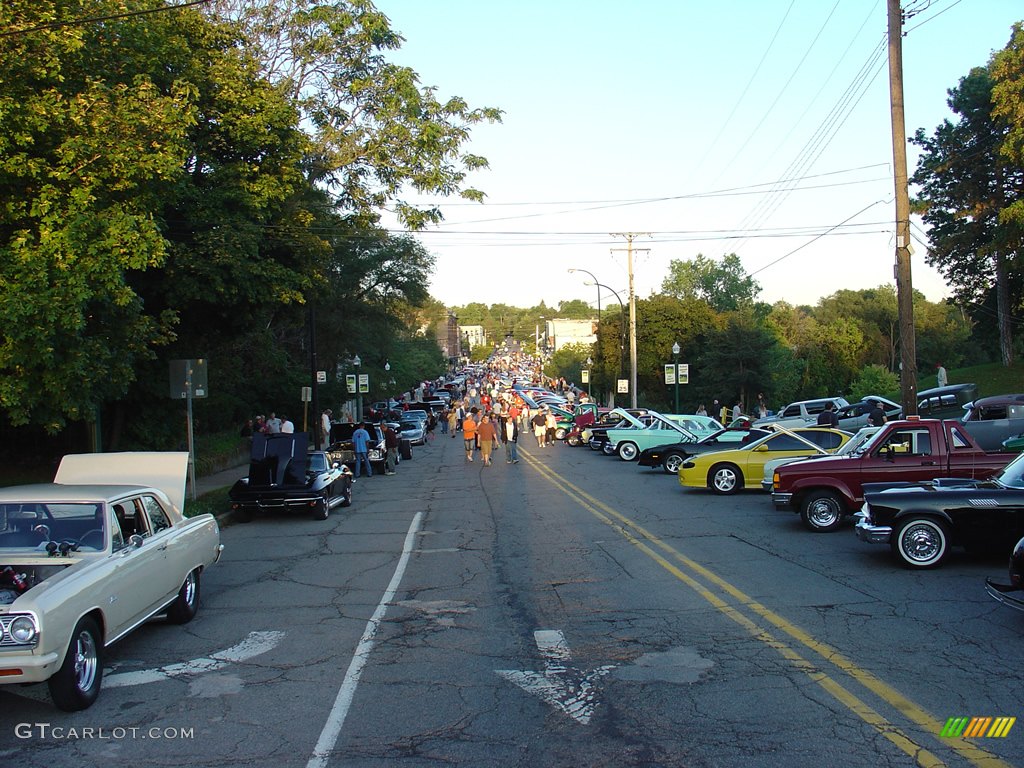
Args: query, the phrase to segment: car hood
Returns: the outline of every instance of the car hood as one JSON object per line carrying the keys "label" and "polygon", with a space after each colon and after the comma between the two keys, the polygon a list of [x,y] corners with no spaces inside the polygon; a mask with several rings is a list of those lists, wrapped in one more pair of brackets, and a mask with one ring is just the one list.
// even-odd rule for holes
{"label": "car hood", "polygon": [[113,453],[69,454],[63,457],[54,479],[55,483],[71,485],[133,485],[153,487],[165,493],[173,505],[179,510],[184,510],[186,480],[189,454],[185,452],[118,452]]}

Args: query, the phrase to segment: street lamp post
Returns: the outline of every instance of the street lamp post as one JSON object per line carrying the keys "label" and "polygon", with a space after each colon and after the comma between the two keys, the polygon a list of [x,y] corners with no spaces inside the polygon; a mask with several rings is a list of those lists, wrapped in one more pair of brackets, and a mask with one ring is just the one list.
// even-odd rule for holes
{"label": "street lamp post", "polygon": [[626,327],[625,324],[625,307],[618,293],[607,285],[596,282],[585,281],[583,285],[595,285],[608,291],[613,294],[620,305],[620,349],[618,375],[621,376],[622,370],[622,361],[625,346],[624,339]]}
{"label": "street lamp post", "polygon": [[[572,274],[578,272],[582,272],[590,276],[594,284],[597,288],[597,302],[598,326],[598,332],[600,331],[601,323],[601,286],[597,281],[597,277],[591,272],[585,269],[569,268],[568,273]],[[600,368],[601,354],[601,347],[598,338],[597,349],[598,368]],[[588,385],[588,395],[590,394]]]}
{"label": "street lamp post", "polygon": [[674,362],[675,403],[675,409],[674,413],[678,414],[680,412],[679,397],[679,366],[678,362],[680,351],[680,346],[677,342],[673,342],[672,351]]}
{"label": "street lamp post", "polygon": [[588,400],[591,396],[592,376],[590,375],[590,371],[592,364],[592,359],[589,355],[586,362],[588,369]]}
{"label": "street lamp post", "polygon": [[357,412],[357,423],[362,422],[363,418],[362,397],[361,389],[359,379],[359,368],[362,362],[357,353],[352,361],[356,371]]}

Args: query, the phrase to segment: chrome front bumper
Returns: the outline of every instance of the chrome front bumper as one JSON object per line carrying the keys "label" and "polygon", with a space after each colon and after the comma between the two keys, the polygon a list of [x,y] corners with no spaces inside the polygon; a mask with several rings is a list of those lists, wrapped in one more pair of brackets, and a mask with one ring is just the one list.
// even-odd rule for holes
{"label": "chrome front bumper", "polygon": [[1024,611],[1024,595],[1020,588],[1009,585],[1000,584],[992,581],[991,579],[986,579],[986,591],[992,598],[1001,603],[1017,610]]}
{"label": "chrome front bumper", "polygon": [[[774,505],[777,510],[784,511],[790,510],[793,497],[793,493],[772,492],[772,500]],[[770,491],[772,487],[770,483],[765,489]]]}
{"label": "chrome front bumper", "polygon": [[859,540],[869,543],[886,543],[890,542],[892,534],[892,526],[880,526],[871,524],[866,515],[862,512],[857,512],[854,516],[858,521],[855,526],[856,534]]}

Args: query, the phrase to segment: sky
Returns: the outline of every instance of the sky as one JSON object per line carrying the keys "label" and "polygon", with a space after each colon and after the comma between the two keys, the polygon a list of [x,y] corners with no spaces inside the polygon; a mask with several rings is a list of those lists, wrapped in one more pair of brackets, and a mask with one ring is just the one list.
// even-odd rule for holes
{"label": "sky", "polygon": [[[466,182],[487,194],[483,205],[449,197],[439,200],[446,221],[416,235],[437,261],[430,294],[450,307],[476,302],[524,307],[576,299],[597,305],[595,278],[628,302],[629,277],[626,233],[633,233],[633,283],[638,299],[659,291],[671,262],[735,254],[761,288],[760,301],[811,305],[838,290],[894,285],[895,215],[885,0],[636,0],[630,3],[591,0],[376,0],[406,43],[388,58],[415,70],[440,99],[461,95],[471,106],[503,109],[503,123],[476,125],[464,150],[488,158],[490,168],[472,173]],[[951,113],[946,102],[949,88],[1008,44],[1013,23],[1024,19],[1024,5],[1018,0],[904,0],[903,68],[906,136],[922,128],[930,135]],[[926,265],[927,227],[917,218],[912,225],[912,282],[931,302],[950,295],[940,273]],[[908,146],[908,174],[916,168],[917,147]],[[616,305],[616,298],[601,288],[602,309]]]}

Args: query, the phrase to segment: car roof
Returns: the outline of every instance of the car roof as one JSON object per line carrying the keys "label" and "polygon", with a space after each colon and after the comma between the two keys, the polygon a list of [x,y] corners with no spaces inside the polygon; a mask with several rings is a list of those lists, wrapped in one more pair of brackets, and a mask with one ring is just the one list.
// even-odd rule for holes
{"label": "car roof", "polygon": [[1001,404],[1007,404],[1024,402],[1024,394],[1005,394],[1001,395],[989,396],[973,400],[973,407],[982,407]]}
{"label": "car roof", "polygon": [[77,484],[40,483],[0,488],[0,504],[13,503],[104,503],[142,492],[157,492],[158,495],[162,495],[158,489],[148,486],[125,485]]}

